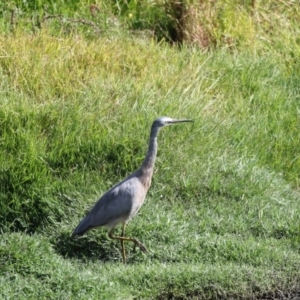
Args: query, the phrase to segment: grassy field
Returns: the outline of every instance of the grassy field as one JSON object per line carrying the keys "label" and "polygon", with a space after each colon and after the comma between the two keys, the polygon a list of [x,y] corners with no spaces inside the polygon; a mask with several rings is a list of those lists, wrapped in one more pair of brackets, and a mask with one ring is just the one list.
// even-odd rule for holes
{"label": "grassy field", "polygon": [[[34,30],[22,18],[13,30],[0,21],[4,33],[0,35],[0,212],[1,236],[0,245],[0,299],[282,299],[300,296],[300,204],[299,200],[300,140],[300,84],[298,25],[290,20],[289,12],[298,10],[297,5],[287,1],[285,15],[279,9],[272,11],[280,23],[272,33],[253,25],[254,31],[242,40],[233,35],[231,46],[221,38],[215,47],[204,50],[198,45],[183,43],[180,47],[157,41],[139,32],[131,32],[132,24],[122,29],[116,20],[107,28],[99,21],[103,34],[98,38],[91,28],[71,27],[55,22]],[[195,123],[163,128],[158,137],[159,150],[153,181],[144,206],[127,227],[128,236],[137,237],[149,249],[150,255],[132,251],[132,245],[127,244],[128,264],[123,266],[120,244],[108,239],[106,230],[92,231],[82,238],[73,239],[69,236],[80,220],[102,194],[114,184],[139,167],[144,157],[153,120],[162,115],[178,118],[193,118]],[[127,10],[117,21],[126,23]],[[248,23],[239,25],[242,33]],[[236,20],[247,20],[241,14]],[[2,15],[4,21],[8,14]]]}

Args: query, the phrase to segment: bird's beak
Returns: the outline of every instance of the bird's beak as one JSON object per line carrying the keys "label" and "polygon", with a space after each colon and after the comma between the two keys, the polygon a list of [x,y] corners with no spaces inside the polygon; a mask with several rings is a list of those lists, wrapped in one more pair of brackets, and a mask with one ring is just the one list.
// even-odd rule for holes
{"label": "bird's beak", "polygon": [[173,120],[168,122],[171,124],[185,122],[193,122],[193,120],[189,119],[173,119]]}

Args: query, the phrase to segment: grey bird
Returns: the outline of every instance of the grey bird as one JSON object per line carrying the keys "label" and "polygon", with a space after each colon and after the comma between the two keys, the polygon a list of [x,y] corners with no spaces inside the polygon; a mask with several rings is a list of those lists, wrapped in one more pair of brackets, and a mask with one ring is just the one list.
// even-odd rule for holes
{"label": "grey bird", "polygon": [[[123,262],[126,263],[126,256],[124,244],[125,241],[129,241],[134,243],[134,250],[137,245],[144,253],[148,253],[146,248],[138,239],[134,238],[125,237],[125,227],[127,223],[132,217],[136,215],[144,202],[146,195],[151,183],[157,152],[157,136],[160,129],[165,126],[183,122],[192,122],[192,120],[186,119],[172,119],[168,117],[160,117],[153,122],[151,129],[148,151],[141,167],[122,181],[114,186],[101,197],[87,215],[82,220],[73,232],[72,236],[82,235],[92,229],[104,226],[110,230],[108,236],[112,239],[116,239],[121,241]],[[122,222],[122,232],[121,236],[115,236],[114,231],[115,227]]]}

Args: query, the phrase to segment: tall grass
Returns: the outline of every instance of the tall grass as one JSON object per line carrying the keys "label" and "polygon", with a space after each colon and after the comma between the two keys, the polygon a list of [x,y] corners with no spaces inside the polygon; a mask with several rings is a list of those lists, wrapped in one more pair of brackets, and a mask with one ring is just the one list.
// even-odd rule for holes
{"label": "tall grass", "polygon": [[191,43],[203,49],[209,49],[224,46],[233,49],[247,47],[258,51],[267,47],[275,48],[280,52],[286,45],[281,41],[289,39],[290,46],[298,43],[297,37],[299,33],[299,5],[294,1],[280,1],[276,2],[267,0],[259,1],[245,1],[233,0],[218,1],[170,0],[138,1],[134,0],[126,1],[81,1],[74,0],[70,1],[22,1],[6,1],[0,4],[0,27],[7,32],[25,28],[30,32],[34,32],[46,27],[55,35],[60,34],[68,35],[75,32],[84,32],[89,38],[108,37],[126,33],[153,38],[159,41],[166,41],[172,43]]}

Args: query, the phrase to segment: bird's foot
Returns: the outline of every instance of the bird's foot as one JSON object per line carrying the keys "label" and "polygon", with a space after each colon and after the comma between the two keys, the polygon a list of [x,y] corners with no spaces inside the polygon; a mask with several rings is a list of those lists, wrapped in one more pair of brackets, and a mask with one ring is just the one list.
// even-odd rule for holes
{"label": "bird's foot", "polygon": [[146,248],[142,243],[137,240],[136,240],[134,244],[133,252],[135,252],[136,248],[136,246],[138,246],[142,252],[146,253],[144,254],[149,254],[148,250]]}

